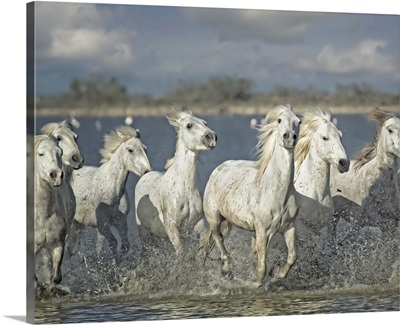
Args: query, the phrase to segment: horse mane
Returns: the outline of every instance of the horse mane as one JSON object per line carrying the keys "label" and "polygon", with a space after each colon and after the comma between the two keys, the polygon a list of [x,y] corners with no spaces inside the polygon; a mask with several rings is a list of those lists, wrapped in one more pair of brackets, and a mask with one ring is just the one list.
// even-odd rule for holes
{"label": "horse mane", "polygon": [[286,106],[281,105],[276,107],[267,114],[264,121],[266,121],[257,128],[259,133],[258,138],[259,140],[255,148],[258,158],[255,162],[255,167],[257,171],[255,179],[256,181],[260,180],[268,165],[274,153],[275,147],[275,140],[276,132],[278,127],[277,120],[282,113],[287,110],[292,110],[292,107],[290,105]]}
{"label": "horse mane", "polygon": [[[178,137],[180,130],[180,126],[179,121],[184,118],[187,117],[192,117],[193,113],[185,107],[183,107],[181,111],[177,111],[174,109],[172,109],[172,112],[166,116],[169,122],[175,129]],[[174,161],[175,156],[169,159],[168,159],[164,167],[166,170],[170,168]],[[176,142],[175,151],[176,153],[178,141]]]}
{"label": "horse mane", "polygon": [[134,137],[138,137],[138,134],[136,130],[130,127],[124,125],[120,125],[122,126],[117,127],[115,131],[112,131],[104,136],[104,147],[99,151],[103,158],[100,162],[102,164],[110,160],[113,154],[123,142]]}
{"label": "horse mane", "polygon": [[299,168],[304,161],[309,152],[311,145],[311,141],[315,132],[323,123],[327,123],[331,122],[331,113],[327,110],[316,107],[311,111],[307,112],[303,115],[303,119],[300,128],[299,139],[296,145],[295,150],[295,155],[296,175],[299,171]]}
{"label": "horse mane", "polygon": [[34,138],[34,147],[35,153],[36,153],[42,141],[47,140],[54,139],[54,138],[46,134],[41,134],[39,135],[35,135]]}
{"label": "horse mane", "polygon": [[396,114],[380,109],[379,107],[375,107],[375,109],[368,114],[369,118],[377,123],[377,127],[375,130],[374,136],[372,141],[364,145],[355,156],[353,159],[355,160],[354,169],[356,172],[360,169],[371,160],[376,157],[377,153],[377,146],[381,132],[383,124],[388,120],[392,118],[397,118]]}
{"label": "horse mane", "polygon": [[56,122],[52,122],[48,123],[42,127],[41,132],[48,135],[53,135],[56,130],[61,127],[66,127],[72,130],[72,125],[70,122],[70,121],[65,120],[63,121],[58,123]]}

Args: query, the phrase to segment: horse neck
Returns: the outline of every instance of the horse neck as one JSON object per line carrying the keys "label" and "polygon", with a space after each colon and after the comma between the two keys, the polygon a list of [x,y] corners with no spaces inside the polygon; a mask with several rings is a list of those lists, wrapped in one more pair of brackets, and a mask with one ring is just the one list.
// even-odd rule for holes
{"label": "horse neck", "polygon": [[318,154],[312,145],[309,152],[304,160],[301,165],[296,178],[295,183],[296,184],[302,183],[302,194],[307,195],[311,195],[315,199],[320,201],[330,195],[330,164],[323,160]]}
{"label": "horse neck", "polygon": [[37,172],[36,173],[36,178],[34,186],[35,196],[35,200],[42,203],[43,202],[52,202],[54,199],[55,192],[55,188],[51,186],[48,182],[45,181],[40,178]]}
{"label": "horse neck", "polygon": [[178,138],[176,149],[173,162],[169,169],[168,169],[166,173],[174,173],[179,176],[177,179],[178,182],[181,181],[181,184],[186,187],[193,185],[196,185],[196,165],[198,153],[193,151],[189,150],[180,138]]}
{"label": "horse neck", "polygon": [[384,150],[384,147],[382,141],[378,141],[377,148],[377,152],[376,156],[372,160],[374,164],[379,167],[387,167],[395,169],[397,161],[397,157],[395,155],[388,153]]}
{"label": "horse neck", "polygon": [[68,182],[68,183],[72,182],[73,178],[73,169],[69,164],[63,163],[62,167],[63,173],[64,174],[63,181]]}
{"label": "horse neck", "polygon": [[111,156],[111,159],[104,163],[97,169],[95,178],[96,177],[102,184],[106,184],[103,188],[103,193],[113,198],[122,196],[123,190],[127,181],[129,171],[128,170],[123,162],[123,160],[120,148]]}
{"label": "horse neck", "polygon": [[[260,186],[263,188],[271,187],[275,189],[275,193],[279,194],[280,193],[284,193],[288,194],[294,187],[293,183],[294,177],[294,149],[286,149],[280,145],[276,145],[274,153],[260,181]],[[266,194],[270,196],[270,193]]]}

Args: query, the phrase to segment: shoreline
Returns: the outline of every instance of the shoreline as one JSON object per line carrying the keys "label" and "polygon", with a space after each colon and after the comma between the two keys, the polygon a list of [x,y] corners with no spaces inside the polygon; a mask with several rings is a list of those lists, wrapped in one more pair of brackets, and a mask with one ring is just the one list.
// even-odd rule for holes
{"label": "shoreline", "polygon": [[[36,109],[34,115],[30,109],[27,115],[36,117],[59,116],[82,117],[116,117],[125,116],[139,117],[162,116],[166,115],[171,112],[172,107],[168,106],[160,106],[158,107],[130,107],[126,108],[120,107],[109,108],[111,107],[89,108],[44,108]],[[223,115],[231,116],[234,115],[265,115],[276,106],[253,106],[248,105],[244,106],[229,106],[217,108],[213,107],[209,108],[199,107],[193,106],[188,108],[196,115],[210,116]],[[375,105],[354,107],[347,106],[335,107],[326,107],[322,105],[321,107],[329,110],[333,115],[338,114],[366,114],[374,108]],[[295,113],[302,114],[314,106],[294,106]],[[400,112],[400,106],[386,106],[388,107],[379,106],[383,109],[396,113]]]}

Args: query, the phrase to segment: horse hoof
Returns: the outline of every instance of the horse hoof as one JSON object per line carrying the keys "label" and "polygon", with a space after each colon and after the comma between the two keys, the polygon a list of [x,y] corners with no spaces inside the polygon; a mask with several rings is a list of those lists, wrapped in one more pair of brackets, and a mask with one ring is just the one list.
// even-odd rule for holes
{"label": "horse hoof", "polygon": [[61,285],[56,285],[54,288],[55,292],[61,295],[69,295],[71,292],[69,288],[65,286]]}

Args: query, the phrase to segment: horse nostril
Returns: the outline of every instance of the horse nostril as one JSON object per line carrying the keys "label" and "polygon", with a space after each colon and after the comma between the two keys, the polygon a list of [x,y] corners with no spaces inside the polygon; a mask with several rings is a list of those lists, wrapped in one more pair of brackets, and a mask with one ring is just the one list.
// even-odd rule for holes
{"label": "horse nostril", "polygon": [[284,139],[288,139],[289,135],[286,131],[283,136]]}
{"label": "horse nostril", "polygon": [[217,142],[217,135],[215,133],[215,142]]}
{"label": "horse nostril", "polygon": [[51,171],[50,176],[53,180],[55,178],[55,174],[56,173],[52,172]]}
{"label": "horse nostril", "polygon": [[210,135],[208,134],[204,137],[208,140],[210,140]]}
{"label": "horse nostril", "polygon": [[76,155],[74,155],[73,154],[72,159],[74,162],[78,162],[78,159]]}
{"label": "horse nostril", "polygon": [[293,136],[294,141],[295,140],[297,139],[297,135],[295,133]]}

